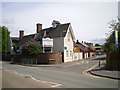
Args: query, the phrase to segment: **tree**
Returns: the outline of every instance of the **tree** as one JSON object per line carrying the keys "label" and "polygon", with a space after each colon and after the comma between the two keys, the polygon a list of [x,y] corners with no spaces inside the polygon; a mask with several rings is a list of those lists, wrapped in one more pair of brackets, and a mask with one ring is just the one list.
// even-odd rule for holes
{"label": "tree", "polygon": [[42,48],[40,44],[34,40],[32,38],[32,40],[28,42],[23,46],[22,50],[22,54],[30,57],[32,56],[32,57],[36,55],[41,52],[42,52]]}
{"label": "tree", "polygon": [[100,44],[96,43],[95,46],[102,46]]}
{"label": "tree", "polygon": [[0,28],[0,33],[2,38],[1,42],[2,40],[2,54],[5,54],[10,53],[10,47],[11,49],[10,44],[10,33],[7,27],[3,26],[1,27]]}
{"label": "tree", "polygon": [[110,23],[110,28],[112,29],[110,33],[106,34],[109,35],[107,39],[106,38],[106,42],[103,46],[104,50],[107,52],[115,52],[116,48],[115,50],[115,30],[119,31],[118,32],[118,48],[119,46],[118,51],[120,51],[120,18],[117,19],[119,20],[112,20]]}

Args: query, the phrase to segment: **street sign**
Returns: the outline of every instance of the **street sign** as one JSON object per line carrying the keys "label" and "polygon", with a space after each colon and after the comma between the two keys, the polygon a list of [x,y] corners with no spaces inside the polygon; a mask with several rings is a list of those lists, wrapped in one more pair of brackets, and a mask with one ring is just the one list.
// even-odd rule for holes
{"label": "street sign", "polygon": [[42,46],[45,47],[53,47],[53,39],[47,38],[42,38]]}

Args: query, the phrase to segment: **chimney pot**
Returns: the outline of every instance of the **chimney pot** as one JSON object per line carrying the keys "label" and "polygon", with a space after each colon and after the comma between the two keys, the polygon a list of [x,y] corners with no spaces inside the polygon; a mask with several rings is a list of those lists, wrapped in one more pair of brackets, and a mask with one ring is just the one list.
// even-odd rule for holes
{"label": "chimney pot", "polygon": [[37,28],[37,33],[39,33],[42,29],[42,24],[38,23],[36,24]]}
{"label": "chimney pot", "polygon": [[21,30],[19,32],[19,40],[21,40],[24,36],[24,32],[25,31]]}

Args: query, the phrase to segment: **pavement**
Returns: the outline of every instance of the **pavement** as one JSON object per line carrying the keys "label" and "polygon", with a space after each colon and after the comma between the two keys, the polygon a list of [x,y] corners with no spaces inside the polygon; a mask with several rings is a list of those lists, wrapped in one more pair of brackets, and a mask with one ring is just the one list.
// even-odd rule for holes
{"label": "pavement", "polygon": [[107,78],[113,79],[120,80],[120,71],[110,70],[106,69],[105,64],[105,62],[103,62],[99,65],[101,66],[97,65],[94,69],[88,71],[88,73],[89,73],[96,76]]}

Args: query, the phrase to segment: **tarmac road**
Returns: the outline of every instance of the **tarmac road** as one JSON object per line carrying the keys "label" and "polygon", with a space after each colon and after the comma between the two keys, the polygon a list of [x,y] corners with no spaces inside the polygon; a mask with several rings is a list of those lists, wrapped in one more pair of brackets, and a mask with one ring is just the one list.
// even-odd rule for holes
{"label": "tarmac road", "polygon": [[[113,80],[104,78],[98,78],[92,77],[83,73],[83,71],[89,68],[94,65],[96,61],[95,60],[87,59],[89,60],[84,60],[76,62],[72,62],[70,65],[70,63],[62,64],[59,66],[59,68],[55,66],[51,67],[44,67],[46,66],[42,67],[33,67],[23,66],[15,64],[3,63],[3,69],[11,70],[17,72],[19,74],[23,74],[32,76],[38,80],[43,81],[47,83],[50,83],[51,85],[51,87],[55,87],[56,88],[60,87],[67,88],[118,88],[118,82],[117,80]],[[13,80],[10,80],[6,81],[10,83]],[[30,84],[31,87],[34,87],[34,84],[33,86]],[[9,79],[7,76],[5,77]],[[4,83],[3,87],[5,85]],[[51,84],[56,84],[54,85]],[[47,86],[42,86],[45,87]],[[4,76],[4,73],[3,74]],[[3,79],[4,81],[4,78]]]}
{"label": "tarmac road", "polygon": [[18,74],[13,71],[9,70],[3,70],[2,73],[2,88],[51,88],[51,86],[47,84],[36,81],[31,78],[31,77]]}

